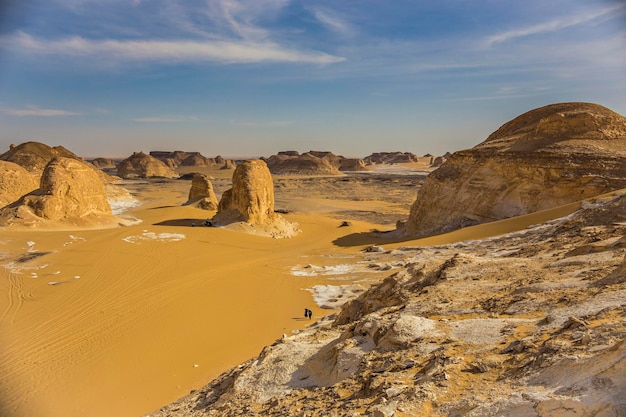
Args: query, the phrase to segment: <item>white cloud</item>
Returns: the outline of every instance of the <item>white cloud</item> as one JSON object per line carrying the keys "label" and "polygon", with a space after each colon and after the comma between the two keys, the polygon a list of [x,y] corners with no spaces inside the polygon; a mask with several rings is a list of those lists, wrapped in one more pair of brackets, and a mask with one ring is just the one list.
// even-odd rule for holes
{"label": "white cloud", "polygon": [[266,62],[278,62],[328,64],[344,61],[344,58],[320,52],[288,49],[272,42],[173,40],[93,40],[75,36],[69,38],[54,40],[37,38],[22,32],[0,39],[0,46],[18,50],[24,53],[42,55],[92,57],[103,60],[136,61],[160,61],[176,63],[187,62],[253,63]]}
{"label": "white cloud", "polygon": [[555,32],[564,29],[572,27],[605,17],[611,18],[626,8],[626,4],[620,4],[615,6],[605,8],[591,12],[583,13],[577,15],[573,15],[562,19],[556,19],[546,22],[500,33],[488,37],[485,41],[486,46],[491,46],[505,42],[513,39],[535,35],[543,33]]}
{"label": "white cloud", "polygon": [[28,106],[24,109],[3,109],[2,111],[6,114],[14,116],[24,116],[47,117],[72,116],[80,115],[80,113],[65,110],[57,109],[42,109],[36,106]]}

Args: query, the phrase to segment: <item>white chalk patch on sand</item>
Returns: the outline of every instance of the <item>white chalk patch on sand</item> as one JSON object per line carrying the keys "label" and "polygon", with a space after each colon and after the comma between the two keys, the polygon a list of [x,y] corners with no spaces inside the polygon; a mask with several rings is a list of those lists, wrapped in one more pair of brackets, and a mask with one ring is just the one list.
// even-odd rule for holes
{"label": "white chalk patch on sand", "polygon": [[129,236],[122,239],[122,240],[128,243],[139,243],[142,241],[154,240],[164,242],[172,242],[179,241],[186,238],[185,234],[169,233],[162,233],[158,234],[153,232],[144,231],[143,235]]}
{"label": "white chalk patch on sand", "polygon": [[63,246],[67,246],[73,243],[81,241],[86,241],[86,239],[84,238],[72,235],[69,235],[70,241],[64,243]]}
{"label": "white chalk patch on sand", "polygon": [[356,298],[360,294],[366,290],[362,285],[343,285],[339,286],[325,285],[317,285],[306,290],[309,291],[313,294],[313,298],[315,302],[320,308],[331,309],[339,309],[343,304]]}
{"label": "white chalk patch on sand", "polygon": [[26,242],[26,243],[28,247],[27,253],[28,252],[30,253],[35,251],[34,245],[35,247],[36,242],[32,241],[31,241]]}
{"label": "white chalk patch on sand", "polygon": [[23,264],[25,263],[18,263],[13,261],[8,263],[0,265],[12,273],[17,273],[19,274],[25,271],[43,269],[49,266],[48,264],[40,265],[42,266]]}
{"label": "white chalk patch on sand", "polygon": [[47,283],[50,285],[57,285],[61,284],[61,282],[55,281],[51,281]]}
{"label": "white chalk patch on sand", "polygon": [[82,278],[78,275],[77,275],[72,278],[76,279],[78,279]]}
{"label": "white chalk patch on sand", "polygon": [[309,277],[326,276],[343,276],[355,274],[372,273],[380,271],[371,267],[372,263],[368,262],[359,262],[352,264],[341,264],[326,266],[319,266],[310,264],[293,266],[291,269],[291,274],[295,276]]}
{"label": "white chalk patch on sand", "polygon": [[133,198],[130,199],[126,198],[124,199],[112,200],[108,201],[112,211],[112,214],[117,215],[121,214],[137,206],[141,205],[141,201],[137,199]]}

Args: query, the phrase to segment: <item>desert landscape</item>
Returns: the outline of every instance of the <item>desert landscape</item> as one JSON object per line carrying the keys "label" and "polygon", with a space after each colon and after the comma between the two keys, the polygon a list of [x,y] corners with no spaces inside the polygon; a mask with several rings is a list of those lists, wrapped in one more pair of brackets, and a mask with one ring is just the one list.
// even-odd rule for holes
{"label": "desert landscape", "polygon": [[29,141],[12,147],[0,156],[0,415],[10,417],[43,416],[378,416],[626,416],[626,310],[626,118],[600,105],[576,102],[547,105],[519,115],[472,148],[439,155],[387,152],[348,158],[326,151],[290,151],[243,160],[208,157],[194,151],[138,151],[121,161],[104,155],[87,161],[63,147]]}

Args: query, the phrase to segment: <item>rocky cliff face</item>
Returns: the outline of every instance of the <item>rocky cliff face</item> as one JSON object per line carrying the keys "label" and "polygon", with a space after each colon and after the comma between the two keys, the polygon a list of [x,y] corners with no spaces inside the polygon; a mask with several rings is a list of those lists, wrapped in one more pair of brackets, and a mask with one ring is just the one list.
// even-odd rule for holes
{"label": "rocky cliff face", "polygon": [[29,172],[21,166],[11,162],[0,160],[0,208],[1,208],[16,201],[22,196],[35,190],[40,186],[36,176]]}
{"label": "rocky cliff face", "polygon": [[196,204],[201,208],[207,210],[217,210],[218,206],[218,201],[211,182],[207,176],[203,174],[195,174],[193,178],[188,198],[188,202],[185,204]]}
{"label": "rocky cliff face", "polygon": [[626,118],[599,105],[584,103],[563,103],[551,105],[530,111],[505,124],[482,143],[471,149],[454,153],[444,164],[426,179],[411,210],[405,231],[410,235],[421,236],[448,231],[467,226],[520,215],[557,206],[626,187]]}
{"label": "rocky cliff face", "polygon": [[249,232],[268,235],[274,237],[289,237],[299,232],[298,228],[274,212],[274,189],[272,177],[266,163],[261,160],[248,160],[238,164],[233,173],[232,182],[232,188],[224,192],[218,206],[218,211],[213,220],[214,225],[225,225],[238,222],[242,222],[254,228],[245,228]]}
{"label": "rocky cliff face", "polygon": [[138,152],[119,163],[117,170],[119,176],[126,179],[133,178],[178,178],[178,174],[167,166],[161,161],[153,157],[142,152]]}
{"label": "rocky cliff face", "polygon": [[25,219],[29,224],[33,225],[37,223],[37,218],[54,221],[69,221],[89,216],[112,215],[111,209],[107,200],[107,196],[104,184],[94,169],[85,162],[71,158],[60,157],[51,161],[44,169],[41,179],[39,189],[35,192],[25,196],[17,202],[6,207],[2,211],[1,215],[4,225],[19,223],[19,219]]}

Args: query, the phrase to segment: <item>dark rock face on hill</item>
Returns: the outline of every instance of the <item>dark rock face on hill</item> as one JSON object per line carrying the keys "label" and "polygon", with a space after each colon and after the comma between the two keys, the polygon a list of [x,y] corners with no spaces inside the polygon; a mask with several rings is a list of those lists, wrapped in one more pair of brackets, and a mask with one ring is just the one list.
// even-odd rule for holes
{"label": "dark rock face on hill", "polygon": [[378,152],[370,155],[364,158],[365,163],[370,164],[381,164],[404,163],[417,162],[419,159],[415,154],[408,152]]}
{"label": "dark rock face on hill", "polygon": [[547,106],[530,111],[505,124],[474,148],[454,153],[440,168],[430,174],[424,183],[411,210],[406,226],[407,235],[422,236],[547,209],[626,187],[626,118],[602,106],[588,103],[561,103]]}

